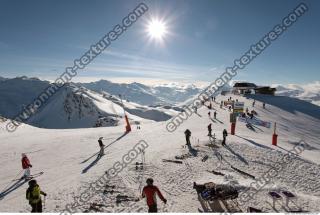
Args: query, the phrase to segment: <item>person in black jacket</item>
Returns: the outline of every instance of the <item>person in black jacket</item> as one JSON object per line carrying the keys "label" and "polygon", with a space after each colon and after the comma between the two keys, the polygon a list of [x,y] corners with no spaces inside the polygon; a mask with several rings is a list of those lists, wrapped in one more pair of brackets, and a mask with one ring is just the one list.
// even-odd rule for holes
{"label": "person in black jacket", "polygon": [[212,135],[212,124],[210,123],[207,128],[208,128],[208,136],[211,137]]}
{"label": "person in black jacket", "polygon": [[102,137],[101,139],[100,137],[98,141],[100,149],[98,156],[98,157],[102,157],[104,154],[104,146],[105,146],[102,141]]}
{"label": "person in black jacket", "polygon": [[226,129],[224,129],[223,132],[223,138],[222,145],[225,145],[226,143],[226,138],[228,135],[228,133]]}
{"label": "person in black jacket", "polygon": [[186,131],[185,129],[184,135],[185,133],[186,141],[186,145],[191,145],[190,141],[191,133],[191,132],[188,128]]}

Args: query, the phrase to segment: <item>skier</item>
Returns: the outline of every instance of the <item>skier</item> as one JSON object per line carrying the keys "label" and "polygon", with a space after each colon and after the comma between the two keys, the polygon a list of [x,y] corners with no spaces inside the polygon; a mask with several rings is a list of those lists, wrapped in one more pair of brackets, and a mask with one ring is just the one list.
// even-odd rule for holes
{"label": "skier", "polygon": [[248,113],[248,114],[250,117],[250,119],[253,119],[254,116],[253,113]]}
{"label": "skier", "polygon": [[210,123],[207,128],[208,128],[208,136],[211,137],[212,135],[212,124]]}
{"label": "skier", "polygon": [[213,101],[214,99],[214,103],[216,101],[216,97],[214,97]]}
{"label": "skier", "polygon": [[263,102],[263,109],[265,109],[265,102]]}
{"label": "skier", "polygon": [[21,159],[22,164],[22,168],[25,170],[24,173],[23,177],[20,179],[23,179],[28,180],[30,177],[30,168],[32,168],[32,166],[28,158],[25,153],[22,153],[22,161]]}
{"label": "skier", "polygon": [[31,205],[32,209],[32,211],[30,212],[37,213],[41,213],[42,211],[42,203],[40,194],[47,196],[47,194],[42,191],[41,190],[36,180],[32,180],[30,181],[29,182],[29,186],[26,192],[26,199],[29,200],[29,204]]}
{"label": "skier", "polygon": [[228,135],[228,133],[226,129],[224,129],[223,132],[223,138],[222,145],[225,145],[226,143],[226,138]]}
{"label": "skier", "polygon": [[217,113],[215,110],[214,115],[214,119],[216,119]]}
{"label": "skier", "polygon": [[212,106],[211,101],[208,107],[210,109],[212,109]]}
{"label": "skier", "polygon": [[142,198],[145,198],[146,196],[146,201],[149,208],[148,212],[151,213],[157,213],[158,209],[157,211],[156,193],[158,196],[166,205],[167,201],[163,196],[158,188],[159,187],[154,186],[153,184],[153,180],[152,178],[148,178],[146,181],[147,185],[143,188],[142,194]]}
{"label": "skier", "polygon": [[252,104],[252,107],[256,106],[255,105],[255,99]]}
{"label": "skier", "polygon": [[98,155],[99,159],[100,158],[104,155],[104,146],[105,146],[102,141],[102,138],[99,138],[98,143],[99,143],[100,151]]}
{"label": "skier", "polygon": [[208,115],[208,117],[211,118],[211,112],[209,110]]}
{"label": "skier", "polygon": [[186,131],[185,129],[184,135],[185,133],[186,141],[186,145],[189,145],[190,147],[191,143],[190,142],[191,132],[188,128]]}
{"label": "skier", "polygon": [[194,111],[197,115],[197,107],[195,105],[194,110]]}

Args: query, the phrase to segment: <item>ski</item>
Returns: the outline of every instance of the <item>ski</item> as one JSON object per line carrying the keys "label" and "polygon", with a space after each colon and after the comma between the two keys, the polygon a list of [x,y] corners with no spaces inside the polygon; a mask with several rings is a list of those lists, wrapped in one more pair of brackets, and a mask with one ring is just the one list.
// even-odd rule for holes
{"label": "ski", "polygon": [[103,194],[108,194],[121,193],[120,191],[112,190],[105,190],[104,189]]}
{"label": "ski", "polygon": [[35,174],[28,176],[30,177],[26,179],[22,177],[22,178],[12,180],[12,182],[17,181],[27,180],[28,181],[33,179],[34,178],[41,176],[43,173],[44,175],[44,172],[40,172]]}
{"label": "ski", "polygon": [[208,160],[209,156],[207,155],[205,155],[202,159],[202,160],[200,161],[205,162]]}
{"label": "ski", "polygon": [[104,204],[98,203],[91,203],[91,206],[94,207],[111,207],[109,206]]}
{"label": "ski", "polygon": [[189,154],[177,155],[176,154],[175,159],[183,160],[191,157],[192,156],[188,153]]}
{"label": "ski", "polygon": [[182,164],[183,162],[182,161],[172,160],[166,159],[162,159],[163,162],[169,162],[173,163]]}
{"label": "ski", "polygon": [[231,164],[231,168],[241,174],[250,178],[255,179],[255,176],[254,176],[239,169],[235,167],[234,168]]}
{"label": "ski", "polygon": [[120,194],[116,196],[116,203],[118,204],[123,202],[127,202],[131,201],[136,202],[140,201],[140,198],[136,197],[133,197],[125,195],[120,195]]}
{"label": "ski", "polygon": [[215,175],[225,176],[225,174],[217,171],[212,170],[212,171],[207,170],[207,172],[211,173]]}

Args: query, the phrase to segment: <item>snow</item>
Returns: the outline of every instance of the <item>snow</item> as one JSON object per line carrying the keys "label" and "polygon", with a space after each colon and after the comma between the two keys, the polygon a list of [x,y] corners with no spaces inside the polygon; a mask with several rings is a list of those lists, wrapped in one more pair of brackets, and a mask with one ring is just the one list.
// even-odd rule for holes
{"label": "snow", "polygon": [[[298,205],[305,211],[315,212],[320,210],[319,202],[320,198],[320,185],[318,180],[320,172],[319,142],[320,134],[319,118],[313,116],[303,108],[298,108],[299,104],[304,107],[305,103],[289,99],[285,100],[286,106],[280,105],[281,101],[277,97],[269,98],[265,110],[262,106],[263,98],[258,98],[254,109],[258,114],[258,118],[270,122],[277,122],[278,146],[271,146],[272,129],[257,126],[255,131],[248,129],[244,123],[237,122],[235,136],[229,135],[227,139],[227,147],[221,147],[222,129],[230,129],[229,112],[226,108],[220,109],[218,103],[227,97],[217,96],[217,103],[213,102],[213,106],[217,111],[217,120],[213,121],[208,118],[208,109],[204,107],[198,109],[198,115],[194,114],[172,133],[166,131],[166,121],[159,122],[148,120],[141,120],[141,131],[134,126],[132,131],[124,136],[124,125],[109,127],[73,129],[43,129],[25,125],[20,127],[15,133],[0,132],[0,162],[3,166],[0,170],[0,188],[3,189],[17,174],[21,168],[20,160],[22,151],[27,154],[33,164],[32,173],[44,171],[44,175],[37,178],[39,185],[48,195],[46,201],[46,212],[62,212],[66,204],[74,202],[73,196],[79,196],[89,185],[100,177],[141,140],[145,140],[149,145],[145,152],[145,157],[147,165],[144,171],[136,171],[133,165],[129,165],[107,184],[116,186],[115,191],[120,193],[106,194],[98,190],[89,201],[78,207],[79,212],[84,212],[89,209],[90,203],[100,203],[108,206],[97,208],[103,212],[147,212],[145,201],[116,203],[115,199],[118,194],[133,196],[138,196],[141,188],[145,183],[146,178],[153,177],[157,186],[168,200],[167,206],[159,202],[159,211],[164,212],[196,212],[209,209],[203,208],[194,189],[192,189],[193,182],[202,183],[212,181],[218,184],[232,183],[241,193],[248,189],[253,192],[249,185],[256,181],[232,170],[231,165],[258,178],[262,177],[270,168],[281,161],[284,155],[302,140],[306,143],[304,151],[300,154],[292,157],[291,161],[283,167],[280,173],[276,176],[251,199],[239,207],[245,213],[246,207],[251,206],[259,208],[266,212],[275,212],[270,205],[271,200],[267,196],[267,192],[272,189],[286,189],[296,194],[298,198]],[[0,212],[27,212],[31,210],[25,198],[26,183],[0,200]],[[161,159],[172,159],[177,155],[189,154],[188,148],[181,147],[185,144],[184,130],[188,128],[192,133],[192,156],[183,160],[183,164],[165,163]],[[100,102],[103,97],[89,92],[96,106],[108,112],[122,110],[113,102],[112,106]],[[97,163],[93,163],[95,156],[86,162],[82,162],[99,151],[97,139],[103,137],[104,144],[109,145],[105,150],[106,155],[101,158]],[[217,139],[217,147],[213,148],[206,146],[209,142],[207,134],[207,126],[210,122]],[[252,110],[251,104],[253,99],[231,95],[235,99],[245,102],[246,107]],[[207,171],[215,170],[225,174],[225,176],[215,175]],[[290,102],[295,102],[296,111],[290,111]],[[210,156],[206,162],[200,161],[204,155]],[[284,212],[278,205],[277,211]],[[219,154],[224,159],[219,162]],[[2,129],[5,123],[0,123]],[[90,212],[95,212],[91,207]],[[137,161],[141,162],[138,156]]]}

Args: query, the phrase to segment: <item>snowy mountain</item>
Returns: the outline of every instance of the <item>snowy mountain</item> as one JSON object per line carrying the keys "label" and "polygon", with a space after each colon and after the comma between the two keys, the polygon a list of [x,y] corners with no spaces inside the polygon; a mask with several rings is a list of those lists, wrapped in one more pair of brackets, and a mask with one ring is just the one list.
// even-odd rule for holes
{"label": "snowy mountain", "polygon": [[[132,132],[125,134],[123,126],[88,129],[44,129],[23,125],[14,133],[0,132],[0,161],[2,166],[0,170],[0,212],[27,212],[31,209],[25,198],[25,192],[28,186],[24,181],[16,182],[11,180],[21,177],[21,154],[26,152],[33,166],[31,170],[33,175],[44,170],[44,174],[36,178],[42,190],[47,193],[45,212],[63,213],[66,206],[75,205],[75,210],[79,212],[147,212],[146,200],[138,198],[147,178],[151,177],[168,201],[165,206],[159,199],[158,206],[160,212],[212,212],[221,213],[246,212],[249,206],[268,212],[307,211],[311,213],[320,211],[320,192],[319,175],[320,171],[319,142],[320,108],[302,100],[286,97],[261,96],[255,95],[256,105],[252,108],[253,98],[230,95],[217,96],[216,103],[212,102],[213,107],[217,112],[217,119],[208,118],[208,102],[179,126],[174,132],[168,132],[166,128],[167,122],[159,122],[147,120],[141,122],[141,129],[133,128]],[[236,135],[228,134],[225,147],[221,145],[223,128],[230,131],[230,113],[226,107],[219,108],[220,101],[226,100],[231,97],[245,103],[245,107],[256,111],[255,120],[273,123],[277,121],[278,146],[271,145],[273,129],[257,125],[250,127],[238,120],[236,126]],[[239,194],[238,198],[221,200],[205,201],[193,188],[193,182],[200,184],[212,182],[217,186],[232,186]],[[90,97],[95,106],[106,111],[112,107],[102,107],[103,96],[89,91],[83,93],[83,106],[92,104],[86,100]],[[144,157],[138,149],[130,162],[121,159],[133,151],[141,140],[145,140]],[[116,169],[116,174],[105,181],[100,181],[101,177],[119,162],[123,168]],[[99,158],[97,154],[99,150],[97,139],[103,137],[106,155]],[[80,100],[74,104],[81,104],[80,94],[68,88],[63,94],[71,93],[69,100]],[[272,200],[269,195],[270,190],[277,192],[282,199],[272,206]],[[186,148],[184,132],[187,128],[191,130],[191,146]],[[284,191],[289,191],[297,197],[289,201],[289,205],[285,205]],[[209,141],[207,127],[208,123],[212,123],[212,131],[216,139]],[[88,199],[82,204],[76,205],[82,192]],[[136,168],[135,162],[144,162],[144,168]],[[163,158],[182,162],[180,163],[164,162]],[[71,119],[78,118],[78,113],[71,112]],[[89,189],[91,183],[95,185],[96,189]],[[267,102],[265,110],[262,106],[262,102]],[[104,97],[112,96],[105,93]],[[293,151],[298,147],[300,151]],[[0,123],[0,127],[5,123]]]}
{"label": "snowy mountain", "polygon": [[[105,91],[91,91],[83,87],[76,87],[73,83],[64,87],[51,98],[42,109],[37,112],[28,122],[31,125],[44,128],[79,128],[103,126],[114,126],[118,125],[119,119],[123,117],[122,105],[117,94],[115,96]],[[0,114],[5,117],[9,118],[13,118],[21,112],[25,106],[30,104],[40,93],[50,86],[49,82],[40,80],[36,78],[29,78],[24,76],[11,79],[7,79],[0,82]],[[131,120],[143,121],[144,119],[149,120],[162,121],[167,120],[182,110],[182,109],[173,105],[166,105],[162,104],[145,106],[129,101],[127,95],[124,100],[125,108],[129,114]],[[152,103],[166,103],[159,99],[154,95],[149,95],[145,89],[151,90],[146,86],[136,83],[128,85],[116,85],[120,88],[112,88],[113,84],[107,81],[103,81],[100,83],[109,83],[112,85],[104,85],[108,91],[115,92],[123,88],[128,90],[118,92],[126,92],[137,100],[144,98]]]}
{"label": "snowy mountain", "polygon": [[1,82],[6,80],[7,79],[0,76],[0,82]]}
{"label": "snowy mountain", "polygon": [[182,102],[199,93],[202,90],[193,85],[188,85],[168,84],[153,86],[147,86],[136,82],[128,84],[123,84],[113,83],[109,81],[104,80],[100,80],[100,81],[88,83],[78,83],[78,86],[83,86],[88,89],[98,92],[104,91],[114,95],[125,95],[125,98],[136,103],[144,105],[170,104],[174,104]]}
{"label": "snowy mountain", "polygon": [[301,85],[292,84],[286,85],[282,85],[276,84],[272,86],[277,88],[276,94],[280,96],[287,96],[296,98],[310,102],[319,106],[320,106],[320,81],[315,81],[315,82],[307,84]]}
{"label": "snowy mountain", "polygon": [[[116,126],[124,123],[124,115],[121,101],[117,98],[107,93],[101,94],[92,91],[85,88],[80,88],[72,84],[68,84],[58,91],[48,102],[44,108],[43,108],[28,121],[28,123],[37,127],[46,128],[55,128],[59,129],[72,128],[80,128],[101,127]],[[129,121],[133,124],[138,124],[144,121],[152,120],[157,121],[165,121],[172,117],[173,114],[179,113],[171,108],[171,111],[160,107],[156,108],[146,107],[135,103],[124,101],[125,110],[128,114]]]}
{"label": "snowy mountain", "polygon": [[46,81],[42,81],[38,79],[34,78],[28,78],[24,76],[11,79],[7,79],[0,82],[0,115],[8,118],[12,118],[21,112],[24,106],[28,105],[43,91],[48,87],[50,83]]}

